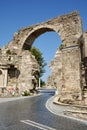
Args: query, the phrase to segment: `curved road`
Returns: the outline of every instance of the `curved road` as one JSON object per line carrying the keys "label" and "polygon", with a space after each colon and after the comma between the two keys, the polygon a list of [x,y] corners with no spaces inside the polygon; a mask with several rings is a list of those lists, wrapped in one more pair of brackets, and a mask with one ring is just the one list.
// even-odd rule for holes
{"label": "curved road", "polygon": [[63,117],[58,116],[51,113],[46,109],[45,104],[48,98],[49,98],[54,95],[54,91],[48,90],[43,90],[41,94],[41,95],[18,100],[6,102],[0,103],[0,130],[87,130],[87,124],[74,120]]}

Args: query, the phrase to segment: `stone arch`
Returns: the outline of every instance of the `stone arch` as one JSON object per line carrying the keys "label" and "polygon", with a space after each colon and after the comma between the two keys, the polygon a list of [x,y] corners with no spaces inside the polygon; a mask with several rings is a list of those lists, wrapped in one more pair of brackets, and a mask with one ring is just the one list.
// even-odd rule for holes
{"label": "stone arch", "polygon": [[29,27],[24,28],[19,31],[17,35],[14,36],[14,38],[15,42],[19,44],[20,45],[20,49],[25,49],[31,47],[35,39],[41,35],[42,34],[46,32],[53,31],[57,33],[59,35],[62,42],[62,44],[66,44],[66,46],[70,46],[74,44],[75,45],[82,34],[82,24],[81,19],[78,12],[73,12],[73,13],[65,15],[60,16],[50,20],[49,21],[34,25],[33,25]]}
{"label": "stone arch", "polygon": [[[80,42],[78,40],[83,34],[82,26],[82,22],[78,12],[72,12],[72,13],[65,15],[60,16],[45,22],[30,26],[30,27],[23,28],[18,31],[19,32],[14,34],[14,40],[9,43],[8,48],[9,48],[13,49],[11,50],[18,53],[15,53],[19,56],[21,56],[23,60],[19,60],[19,65],[21,62],[21,66],[19,66],[20,72],[21,72],[19,77],[18,82],[19,88],[21,86],[21,90],[29,88],[30,89],[32,89],[32,85],[31,81],[32,77],[31,72],[31,68],[35,70],[39,68],[37,63],[36,65],[36,63],[35,59],[27,50],[31,47],[36,38],[40,36],[42,34],[46,32],[54,31],[55,32],[59,35],[63,45],[64,45],[65,49],[64,47],[59,53],[58,51],[57,56],[52,63],[54,69],[54,65],[56,68],[57,72],[61,72],[57,75],[56,79],[59,80],[59,86],[61,83],[61,85],[64,90],[63,92],[68,90],[69,94],[71,94],[70,92],[74,93],[75,90],[76,92],[80,91],[80,66],[79,64],[81,61],[79,46]],[[58,59],[58,62],[60,57],[60,61],[57,65],[56,62]],[[56,71],[55,73],[53,69],[53,75],[56,75]],[[59,64],[59,69],[58,67]],[[24,51],[25,49],[26,51]],[[68,71],[69,70],[71,71]],[[57,78],[58,76],[58,79]],[[21,82],[21,85],[20,84]],[[27,86],[28,85],[30,86]]]}
{"label": "stone arch", "polygon": [[37,28],[35,28],[31,33],[30,31],[25,41],[24,42],[22,50],[23,48],[25,50],[30,48],[35,40],[42,34],[46,33],[47,32],[56,32],[57,33],[55,29],[54,31],[54,27],[46,25],[45,26],[41,26]]}
{"label": "stone arch", "polygon": [[[29,26],[31,27],[22,28],[18,33],[14,35],[14,39],[13,44],[17,45],[18,47],[18,49],[19,47],[22,53],[22,58],[25,59],[25,57],[28,57],[27,54],[29,52],[25,51],[22,51],[23,50],[28,50],[32,45],[35,40],[38,37],[42,34],[48,32],[53,31],[57,33],[59,35],[63,45],[69,48],[74,46],[75,47],[79,45],[78,40],[81,36],[83,32],[82,31],[82,24],[81,19],[78,12],[72,12],[72,13],[65,15],[60,16],[50,20],[46,22],[40,23],[35,25]],[[22,77],[22,72],[24,76],[25,64],[25,63],[22,63],[22,69],[20,78],[21,76]],[[26,62],[26,68],[29,66],[27,61],[28,61],[29,58],[28,58]],[[67,52],[63,52],[65,56],[65,53],[67,53]],[[27,75],[28,71],[27,73],[27,70],[25,75]],[[67,79],[67,85],[69,81]],[[67,68],[68,70],[67,65],[65,69]],[[61,64],[63,64],[62,62],[61,60]],[[23,85],[24,87],[24,83],[23,81]],[[71,56],[69,57],[72,57],[72,53]],[[27,81],[26,81],[27,83],[29,82]],[[65,77],[66,73],[64,76]],[[79,51],[78,52],[79,54]],[[67,63],[68,65],[68,62]],[[66,72],[67,74],[67,71]],[[61,78],[62,80],[62,77]]]}

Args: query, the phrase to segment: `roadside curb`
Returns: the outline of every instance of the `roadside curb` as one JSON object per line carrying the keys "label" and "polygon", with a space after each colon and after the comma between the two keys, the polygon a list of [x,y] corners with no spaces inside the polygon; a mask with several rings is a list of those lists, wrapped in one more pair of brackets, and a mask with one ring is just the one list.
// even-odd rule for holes
{"label": "roadside curb", "polygon": [[46,103],[45,105],[48,110],[49,111],[54,114],[62,117],[74,120],[79,121],[83,123],[87,124],[87,121],[82,119],[77,118],[70,116],[64,115],[65,110],[66,111],[69,111],[70,106],[69,105],[67,106],[63,105],[65,106],[57,104],[55,104],[53,102],[54,96],[50,98],[49,98]]}
{"label": "roadside curb", "polygon": [[53,103],[58,105],[65,106],[69,106],[81,108],[87,108],[87,106],[76,105],[72,104],[67,104],[59,102],[53,101]]}
{"label": "roadside curb", "polygon": [[36,95],[30,96],[23,96],[17,97],[5,98],[0,98],[0,104],[3,103],[13,101],[25,99],[35,97],[42,95],[40,94]]}

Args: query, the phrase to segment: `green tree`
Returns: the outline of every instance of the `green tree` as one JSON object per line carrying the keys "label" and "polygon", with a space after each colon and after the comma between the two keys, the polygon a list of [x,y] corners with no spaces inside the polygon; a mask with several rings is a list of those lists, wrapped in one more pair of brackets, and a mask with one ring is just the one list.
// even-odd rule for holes
{"label": "green tree", "polygon": [[39,77],[42,77],[45,72],[44,66],[45,67],[47,65],[44,59],[40,50],[35,47],[32,47],[30,50],[33,56],[34,54],[35,58],[37,61],[40,67],[40,70]]}
{"label": "green tree", "polygon": [[46,85],[45,80],[44,82],[41,78],[40,83],[41,88],[42,87]]}

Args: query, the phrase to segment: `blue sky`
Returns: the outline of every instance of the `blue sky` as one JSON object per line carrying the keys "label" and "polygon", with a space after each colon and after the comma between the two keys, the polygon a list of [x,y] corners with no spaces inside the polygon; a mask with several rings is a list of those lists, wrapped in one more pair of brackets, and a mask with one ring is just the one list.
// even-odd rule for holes
{"label": "blue sky", "polygon": [[[23,27],[31,26],[31,25],[46,21],[50,19],[54,18],[61,15],[73,12],[75,10],[79,11],[81,17],[83,22],[83,29],[86,30],[87,28],[87,0],[0,0],[0,47],[1,47],[7,44],[13,37],[14,32],[16,32]],[[60,44],[61,44],[61,40],[58,35],[54,32],[50,32],[42,35],[36,39],[33,45],[40,49],[46,62],[49,63],[54,56],[55,52]],[[49,74],[49,70],[47,66],[46,69],[46,73],[43,78],[45,81]]]}

